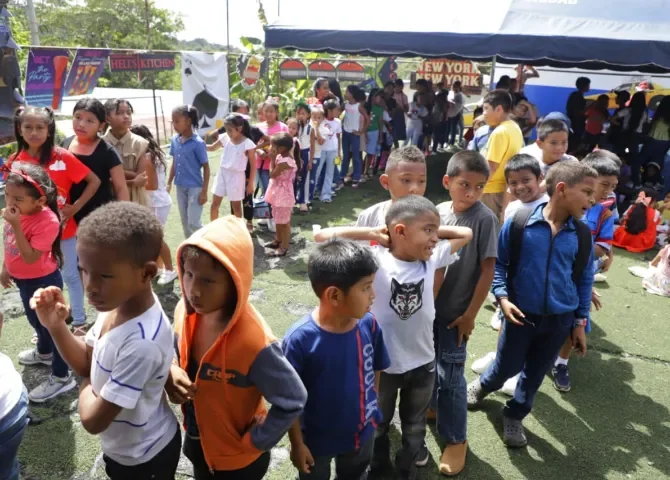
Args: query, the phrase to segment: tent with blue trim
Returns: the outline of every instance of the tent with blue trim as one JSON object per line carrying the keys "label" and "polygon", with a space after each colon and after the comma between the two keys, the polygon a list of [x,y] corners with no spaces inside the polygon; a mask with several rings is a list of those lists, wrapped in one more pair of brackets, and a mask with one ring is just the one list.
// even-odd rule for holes
{"label": "tent with blue trim", "polygon": [[444,57],[488,62],[494,58],[500,63],[542,65],[564,68],[572,67],[655,73],[670,72],[670,0],[421,0],[417,2],[387,2],[359,0],[339,0],[335,3],[320,2],[284,11],[279,19],[265,28],[265,44],[267,48],[380,56]]}

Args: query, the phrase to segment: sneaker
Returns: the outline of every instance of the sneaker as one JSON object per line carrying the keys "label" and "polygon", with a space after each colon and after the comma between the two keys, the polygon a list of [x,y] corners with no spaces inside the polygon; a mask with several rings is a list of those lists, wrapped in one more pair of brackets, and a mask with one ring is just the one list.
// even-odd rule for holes
{"label": "sneaker", "polygon": [[345,185],[343,184],[345,183],[341,183],[339,184],[335,187],[335,191],[338,192],[343,189]]}
{"label": "sneaker", "polygon": [[468,384],[466,393],[467,399],[467,405],[468,409],[471,409],[479,407],[484,399],[488,394],[483,388],[479,378]]}
{"label": "sneaker", "polygon": [[367,182],[368,181],[367,177],[364,176],[363,175],[359,181],[360,184],[363,184]]}
{"label": "sneaker", "polygon": [[157,271],[155,279],[156,278],[160,278],[164,272],[166,270],[162,268],[158,268]]}
{"label": "sneaker", "polygon": [[161,286],[167,285],[173,282],[178,277],[178,273],[174,270],[164,270],[157,282],[158,285]]}
{"label": "sneaker", "polygon": [[64,378],[56,377],[50,374],[49,378],[39,385],[29,393],[29,400],[35,403],[42,403],[59,395],[75,388],[76,386],[76,382],[73,376],[70,374]]}
{"label": "sneaker", "polygon": [[503,318],[502,308],[498,307],[492,316],[490,322],[491,328],[492,328],[497,331],[501,330]]}
{"label": "sneaker", "polygon": [[596,273],[594,276],[594,282],[599,283],[606,282],[607,280],[607,276],[601,273]]}
{"label": "sneaker", "polygon": [[505,416],[503,416],[503,441],[508,447],[515,448],[521,448],[527,446],[527,439],[525,435],[525,430],[521,420],[512,419]]}
{"label": "sneaker", "polygon": [[323,199],[322,202],[326,204],[328,204],[332,203],[332,199]]}
{"label": "sneaker", "polygon": [[474,361],[471,368],[473,372],[480,375],[484,373],[495,360],[496,358],[496,352],[489,352],[483,357]]}
{"label": "sneaker", "polygon": [[571,384],[568,367],[567,365],[560,364],[552,367],[552,375],[554,379],[553,386],[554,384],[555,389],[561,392],[569,392],[571,389]]}
{"label": "sneaker", "polygon": [[415,464],[418,467],[425,467],[427,464],[429,460],[429,452],[427,447],[425,443],[423,443],[416,457]]}
{"label": "sneaker", "polygon": [[518,374],[504,382],[502,389],[501,390],[502,393],[508,396],[513,397],[515,392],[518,381],[520,374]]}
{"label": "sneaker", "polygon": [[51,366],[53,354],[40,355],[37,351],[37,349],[22,351],[18,356],[18,362],[22,365],[27,366],[38,365],[42,365]]}
{"label": "sneaker", "polygon": [[460,473],[464,469],[468,447],[467,440],[459,444],[450,444],[446,446],[440,459],[439,469],[440,473],[446,476],[454,476]]}
{"label": "sneaker", "polygon": [[352,184],[352,188],[357,188],[355,189],[359,188],[359,182],[353,182]]}

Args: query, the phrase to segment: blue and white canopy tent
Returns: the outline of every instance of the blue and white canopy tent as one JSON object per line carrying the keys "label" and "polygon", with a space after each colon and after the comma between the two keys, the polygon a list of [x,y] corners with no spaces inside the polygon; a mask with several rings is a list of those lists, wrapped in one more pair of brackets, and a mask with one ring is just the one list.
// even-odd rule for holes
{"label": "blue and white canopy tent", "polygon": [[514,64],[520,63],[565,68],[572,67],[653,73],[670,73],[670,0],[473,0],[467,1],[441,0],[425,0],[399,3],[361,0],[339,0],[334,8],[326,3],[321,3],[329,12],[319,13],[317,4],[301,9],[283,9],[282,16],[266,28],[266,47],[379,56],[402,56],[443,57]]}

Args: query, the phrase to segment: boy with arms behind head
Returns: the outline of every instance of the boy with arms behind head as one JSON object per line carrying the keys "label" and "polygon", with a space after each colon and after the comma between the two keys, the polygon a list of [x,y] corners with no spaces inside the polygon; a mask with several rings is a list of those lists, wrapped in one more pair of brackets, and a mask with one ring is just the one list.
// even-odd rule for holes
{"label": "boy with arms behind head", "polygon": [[480,200],[492,210],[498,219],[502,219],[502,214],[506,203],[504,198],[506,189],[504,173],[504,168],[508,160],[519,152],[524,146],[524,140],[522,132],[517,123],[509,118],[512,107],[512,98],[507,90],[493,90],[486,95],[483,105],[486,122],[493,130],[483,153],[488,163],[490,171],[490,177],[484,189],[484,194]]}
{"label": "boy with arms behind head", "polygon": [[113,479],[129,479],[174,478],[179,456],[181,437],[176,419],[162,393],[173,356],[173,335],[171,325],[150,285],[157,272],[156,262],[162,245],[163,233],[159,221],[148,208],[129,202],[112,202],[94,211],[79,226],[77,244],[79,266],[89,303],[102,313],[84,338],[74,337],[65,323],[68,313],[62,291],[54,287],[38,290],[31,301],[41,323],[48,329],[64,359],[76,373],[84,378],[81,385],[78,404],[82,425],[89,433],[100,435],[107,475]]}
{"label": "boy with arms behind head", "polygon": [[359,214],[356,224],[357,227],[377,227],[386,225],[385,217],[388,210],[394,201],[409,195],[417,195],[421,196],[425,194],[427,178],[427,169],[425,161],[425,156],[420,149],[414,146],[405,146],[392,151],[387,161],[385,171],[380,178],[380,182],[383,188],[389,192],[391,199],[371,206]]}
{"label": "boy with arms behind head", "polygon": [[[597,174],[593,169],[577,161],[565,161],[552,168],[547,177],[547,190],[551,201],[537,207],[531,212],[519,212],[505,223],[500,234],[493,291],[505,315],[506,321],[503,325],[496,358],[483,375],[468,385],[468,407],[477,407],[488,394],[501,388],[506,380],[521,371],[514,397],[508,401],[503,411],[503,440],[508,447],[524,447],[527,443],[522,421],[531,410],[534,397],[566,338],[570,337],[574,347],[586,354],[586,339],[584,330],[589,314],[593,278],[592,245],[587,227],[579,220],[593,204]],[[519,225],[518,215],[523,215],[525,224]]]}
{"label": "boy with arms behind head", "polygon": [[446,475],[456,475],[464,468],[467,449],[467,420],[466,381],[464,375],[464,364],[467,358],[466,343],[474,327],[475,318],[487,295],[492,282],[497,248],[498,219],[496,215],[480,201],[489,177],[489,164],[479,152],[465,151],[455,154],[449,161],[443,183],[449,191],[452,201],[438,205],[442,224],[449,226],[467,227],[473,231],[473,240],[459,252],[459,259],[444,272],[437,273],[444,281],[435,301],[436,313],[434,328],[435,347],[437,358],[437,380],[433,402],[437,412],[437,428],[441,439],[447,444],[440,461],[440,472]]}
{"label": "boy with arms behind head", "polygon": [[365,473],[372,457],[375,427],[382,421],[377,398],[380,371],[388,368],[390,364],[381,329],[375,318],[369,311],[375,297],[373,284],[378,265],[373,253],[367,248],[355,242],[341,239],[333,239],[326,243],[318,245],[308,258],[308,274],[314,291],[319,297],[320,303],[316,309],[290,328],[283,340],[283,352],[299,374],[308,391],[308,399],[300,420],[296,421],[289,432],[291,444],[291,459],[302,480],[330,479],[331,460],[335,459],[337,478],[359,479]]}
{"label": "boy with arms behind head", "polygon": [[[402,447],[396,455],[395,465],[402,479],[414,478],[416,467],[426,465],[429,454],[425,446],[426,414],[435,381],[435,354],[433,340],[434,303],[432,299],[435,271],[453,261],[452,251],[457,251],[471,239],[470,229],[459,227],[441,227],[438,211],[429,200],[414,194],[395,201],[386,214],[386,227],[371,228],[341,227],[322,230],[314,237],[319,242],[335,236],[343,236],[356,240],[375,240],[381,244],[373,248],[381,267],[375,276],[374,287],[376,297],[372,307],[372,312],[384,331],[384,338],[392,365],[381,374],[379,398],[383,419],[377,430],[370,475],[379,478],[389,478],[390,454],[389,427],[394,414],[399,389],[402,399],[400,413],[402,428]],[[449,240],[437,243],[441,239]]]}
{"label": "boy with arms behind head", "polygon": [[[193,463],[195,480],[226,478],[262,479],[267,471],[270,459],[269,451],[282,437],[298,417],[306,402],[306,392],[296,372],[284,357],[280,346],[262,317],[248,301],[253,275],[253,244],[243,221],[231,215],[213,221],[196,232],[180,246],[177,253],[179,274],[183,296],[175,310],[174,325],[178,350],[165,388],[172,401],[183,405],[185,435],[184,454]],[[266,412],[265,399],[273,406]]]}

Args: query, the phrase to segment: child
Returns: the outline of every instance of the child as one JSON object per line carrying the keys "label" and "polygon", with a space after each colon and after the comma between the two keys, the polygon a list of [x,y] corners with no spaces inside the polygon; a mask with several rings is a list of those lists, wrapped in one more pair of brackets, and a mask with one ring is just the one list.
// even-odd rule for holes
{"label": "child", "polygon": [[[20,374],[16,370],[10,358],[6,355],[0,352],[0,442],[3,460],[0,464],[0,478],[7,479],[20,479],[20,467],[18,459],[18,451],[29,422],[28,415],[28,396]],[[2,331],[3,316],[0,311],[0,335]]]}
{"label": "child", "polygon": [[653,248],[656,242],[656,228],[660,221],[661,215],[659,211],[650,206],[653,203],[655,192],[651,190],[644,189],[639,194],[635,203],[629,207],[623,215],[620,225],[614,232],[612,244],[617,247],[626,249],[627,251],[636,253],[648,251]]}
{"label": "child", "polygon": [[574,346],[584,355],[587,351],[585,329],[589,313],[593,275],[592,250],[589,232],[584,224],[578,220],[595,202],[594,196],[597,174],[592,168],[577,161],[565,161],[551,168],[546,181],[550,202],[537,207],[531,212],[518,238],[511,233],[516,228],[514,219],[507,219],[500,234],[498,257],[493,290],[507,320],[503,325],[495,361],[483,375],[468,385],[467,396],[468,407],[477,407],[488,394],[499,389],[507,379],[522,371],[514,395],[503,410],[503,441],[509,447],[519,448],[528,444],[521,420],[530,413],[535,395],[566,338],[571,338]]}
{"label": "child", "polygon": [[308,389],[308,400],[301,418],[289,430],[292,462],[299,471],[299,480],[330,478],[331,460],[335,459],[337,478],[362,479],[372,457],[375,427],[382,421],[377,395],[381,371],[389,367],[390,363],[381,328],[369,310],[375,298],[373,284],[378,265],[373,253],[368,248],[346,240],[334,239],[316,247],[309,257],[308,272],[313,289],[319,298],[319,306],[291,327],[283,339],[283,351]]}
{"label": "child", "polygon": [[291,155],[294,145],[293,138],[287,133],[281,133],[271,136],[271,154],[274,158],[271,164],[271,179],[265,199],[273,208],[273,217],[276,224],[276,236],[274,241],[265,246],[273,250],[268,255],[274,257],[282,257],[286,255],[289,245],[291,230],[291,217],[292,209],[295,204],[295,197],[293,185],[297,169],[296,162]]}
{"label": "child", "polygon": [[[134,125],[129,129],[132,133],[148,141],[147,155],[147,182],[146,186],[147,196],[147,205],[159,220],[163,228],[165,229],[172,203],[171,197],[167,191],[167,166],[164,153],[147,127],[143,125]],[[159,268],[158,286],[163,286],[172,283],[177,277],[177,273],[173,266],[170,249],[163,238],[159,260],[163,263],[164,269]]]}
{"label": "child", "polygon": [[[511,218],[520,210],[533,210],[540,204],[548,203],[550,197],[540,189],[543,178],[540,166],[536,159],[530,155],[521,153],[511,158],[505,167],[505,175],[508,187],[515,200],[509,203],[504,214],[505,221]],[[496,353],[490,352],[486,355],[472,363],[472,370],[478,374],[482,374],[495,359]],[[500,332],[504,316],[499,305],[491,319],[491,327]],[[505,382],[501,390],[506,395],[513,396],[519,376],[514,376]]]}
{"label": "child", "polygon": [[124,172],[129,191],[131,201],[137,202],[141,205],[147,205],[146,191],[147,173],[147,165],[148,159],[145,154],[149,145],[145,139],[134,134],[130,130],[132,123],[133,106],[126,100],[120,99],[110,99],[105,103],[106,119],[110,128],[103,138],[116,149],[122,159],[124,167]]}
{"label": "child", "polygon": [[435,301],[436,314],[434,328],[436,342],[437,372],[437,381],[432,405],[436,408],[437,429],[440,437],[446,444],[439,465],[440,473],[447,475],[455,475],[464,469],[467,450],[467,424],[466,381],[464,375],[464,365],[467,358],[466,345],[474,326],[475,318],[487,296],[492,282],[496,256],[498,223],[496,216],[479,200],[489,177],[489,165],[479,152],[463,151],[454,155],[449,161],[443,183],[448,190],[452,200],[438,205],[442,225],[471,228],[474,239],[459,252],[459,258],[447,271],[436,274],[443,282]]}
{"label": "child", "polygon": [[[268,100],[263,103],[263,113],[264,123],[260,123],[258,126],[268,138],[277,133],[288,132],[288,127],[282,122],[278,121],[279,111],[279,104],[273,100]],[[256,167],[258,174],[259,180],[265,196],[268,188],[270,177],[270,169],[271,157],[267,150],[261,150],[262,154],[259,154],[256,158]]]}
{"label": "child", "polygon": [[203,207],[207,200],[207,193],[210,175],[206,144],[194,129],[198,122],[198,112],[196,108],[190,105],[181,105],[172,110],[173,129],[177,132],[171,141],[169,153],[173,158],[167,185],[167,192],[171,191],[173,180],[177,188],[176,196],[184,235],[187,239],[194,232],[203,226],[201,220]]}
{"label": "child", "polygon": [[37,317],[29,304],[34,292],[41,288],[52,286],[62,288],[63,282],[59,268],[62,264],[60,216],[57,201],[57,188],[46,172],[40,166],[15,163],[7,176],[5,193],[7,206],[4,210],[4,260],[0,281],[4,288],[10,288],[13,282],[18,288],[28,321],[37,333],[37,345],[35,349],[20,352],[18,362],[25,366],[46,365],[51,367],[51,374],[48,379],[29,392],[29,399],[35,403],[42,403],[76,387],[75,381],[48,331],[41,326]]}
{"label": "child", "polygon": [[483,105],[485,118],[489,127],[493,129],[485,149],[482,153],[488,162],[490,170],[490,177],[484,189],[484,193],[481,199],[482,203],[491,209],[498,219],[502,219],[502,214],[506,205],[505,198],[505,192],[506,186],[504,174],[504,168],[508,160],[519,152],[524,146],[523,135],[517,123],[509,118],[512,105],[512,98],[508,91],[502,90],[493,90],[486,95]]}
{"label": "child", "polygon": [[407,115],[409,120],[407,124],[407,140],[405,145],[413,145],[421,149],[423,145],[420,145],[420,139],[423,129],[423,118],[428,115],[427,109],[423,106],[424,100],[424,94],[419,94],[415,96],[415,101],[410,103]]}
{"label": "child", "polygon": [[162,226],[148,208],[129,202],[113,202],[95,211],[80,226],[77,249],[83,278],[89,301],[100,313],[96,322],[86,335],[85,341],[75,337],[68,331],[64,321],[67,314],[66,300],[58,287],[37,289],[30,302],[44,328],[48,330],[66,361],[77,374],[84,377],[80,388],[78,407],[82,425],[88,433],[100,436],[106,473],[112,480],[158,478],[174,478],[179,456],[181,437],[176,419],[166,400],[163,390],[173,356],[173,332],[169,321],[150,285],[157,271],[155,260],[159,255],[163,238]]}
{"label": "child", "polygon": [[312,201],[315,183],[311,173],[310,160],[310,146],[311,142],[310,138],[311,130],[309,121],[311,113],[311,109],[307,104],[299,103],[296,109],[296,119],[298,123],[298,139],[300,146],[301,172],[300,170],[297,194],[297,201],[300,213],[307,213],[309,210],[308,206]]}
{"label": "child", "polygon": [[604,94],[598,96],[596,102],[586,109],[586,124],[584,138],[584,143],[589,153],[595,147],[600,144],[604,125],[607,121],[609,117],[609,113],[608,109],[609,103],[609,96]]}
{"label": "child", "polygon": [[[39,165],[44,168],[56,186],[58,207],[64,224],[61,239],[61,250],[64,256],[62,275],[67,286],[72,307],[72,329],[76,335],[83,336],[86,332],[86,317],[83,286],[78,268],[76,249],[77,224],[73,218],[91,199],[100,187],[101,181],[94,173],[71,153],[64,149],[54,145],[56,128],[53,112],[48,108],[28,107],[17,110],[15,117],[15,132],[18,149],[17,153],[10,158],[9,166],[16,161]],[[71,201],[71,193],[75,185],[84,182],[80,197],[75,201]]]}
{"label": "child", "polygon": [[448,95],[447,128],[445,138],[450,146],[454,146],[456,142],[456,134],[457,132],[459,119],[462,118],[462,114],[464,105],[464,97],[461,86],[461,81],[458,80],[453,83],[452,88]]}
{"label": "child", "polygon": [[[364,107],[365,97],[365,93],[358,87],[354,85],[349,85],[345,92],[344,115],[342,123],[342,161],[340,174],[344,184],[352,183],[352,187],[358,188],[361,177],[361,137],[367,130],[369,123],[369,117]],[[349,176],[349,171],[350,161],[353,161],[353,173]]]}
{"label": "child", "polygon": [[369,207],[360,213],[356,223],[356,227],[380,227],[386,225],[386,215],[389,208],[397,199],[412,195],[424,196],[427,183],[427,169],[424,155],[416,146],[406,146],[393,150],[387,162],[385,172],[380,178],[380,182],[383,188],[388,191],[391,199],[381,202]]}
{"label": "child", "polygon": [[325,203],[331,203],[334,194],[333,189],[333,183],[340,184],[340,177],[335,161],[341,149],[342,137],[342,124],[336,115],[339,108],[335,100],[327,100],[323,106],[325,114],[325,119],[323,123],[325,132],[315,132],[316,143],[320,142],[319,136],[325,141],[320,146],[321,151],[319,164],[315,174],[316,190],[320,190],[320,200]]}
{"label": "child", "polygon": [[[73,112],[73,129],[76,135],[65,139],[62,146],[73,154],[100,179],[100,185],[93,195],[73,217],[78,225],[85,217],[101,206],[113,200],[126,201],[130,199],[124,173],[122,161],[115,149],[100,137],[100,133],[105,129],[106,113],[104,106],[100,101],[94,98],[89,97],[78,101],[75,105]],[[71,185],[70,194],[70,203],[75,204],[86,194],[88,185],[87,181]]]}
{"label": "child", "polygon": [[[246,195],[253,193],[256,176],[255,159],[256,144],[250,139],[251,133],[249,123],[239,115],[229,114],[224,119],[225,134],[219,137],[217,142],[207,147],[207,151],[215,151],[223,147],[224,149],[220,164],[212,190],[213,197],[210,212],[210,220],[212,221],[218,218],[222,198],[227,197],[232,207],[235,216],[242,219],[243,209],[242,202]],[[245,171],[248,165],[253,165],[249,177],[245,177]]]}
{"label": "child", "polygon": [[312,179],[315,185],[313,194],[320,193],[321,188],[317,185],[322,169],[321,155],[322,147],[326,139],[330,132],[325,123],[325,116],[322,105],[314,105],[311,109],[311,121],[309,126],[310,132],[310,146],[308,168],[311,173]]}
{"label": "child", "polygon": [[[180,246],[177,254],[183,297],[175,309],[176,355],[166,387],[171,400],[183,405],[185,437],[184,453],[193,463],[195,480],[220,478],[260,480],[269,468],[270,450],[279,441],[298,417],[306,403],[306,391],[295,371],[283,356],[281,349],[264,320],[248,300],[253,276],[253,244],[243,222],[235,217],[226,216],[207,225]],[[273,405],[266,413],[265,400]]]}
{"label": "child", "polygon": [[566,154],[568,148],[569,128],[565,122],[557,118],[546,118],[553,114],[549,114],[537,127],[537,140],[532,144],[522,148],[519,153],[530,155],[538,161],[541,168],[541,174],[545,177],[551,167],[558,162],[569,160],[575,160],[575,157]]}
{"label": "child", "polygon": [[647,292],[661,296],[670,297],[670,245],[665,245],[650,264],[650,268],[647,275],[643,278],[642,283]]}
{"label": "child", "polygon": [[377,150],[380,146],[382,139],[382,132],[384,127],[383,122],[383,118],[384,110],[382,106],[383,98],[383,90],[377,90],[370,93],[366,106],[366,110],[370,118],[369,124],[366,134],[367,141],[366,146],[366,157],[361,182],[366,182],[368,179],[370,167],[375,167],[377,159]]}

